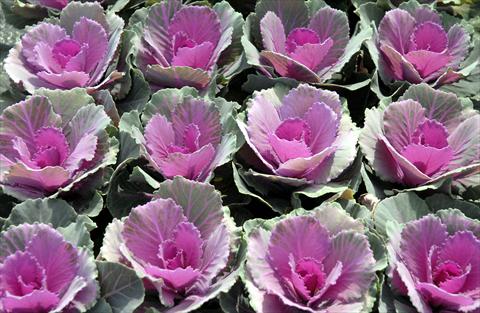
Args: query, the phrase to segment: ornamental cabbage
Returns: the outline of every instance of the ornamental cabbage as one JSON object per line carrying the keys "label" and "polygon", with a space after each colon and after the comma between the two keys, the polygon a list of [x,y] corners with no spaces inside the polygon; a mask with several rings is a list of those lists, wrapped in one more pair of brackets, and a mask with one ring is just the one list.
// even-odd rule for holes
{"label": "ornamental cabbage", "polygon": [[460,79],[463,75],[459,72],[462,62],[469,52],[470,38],[466,31],[458,24],[447,27],[436,12],[425,6],[416,6],[410,7],[406,6],[405,9],[398,8],[387,12],[379,24],[376,40],[376,45],[379,52],[379,72],[384,82],[391,82],[397,80],[406,81],[417,84],[423,82],[431,83],[436,86],[452,83]]}
{"label": "ornamental cabbage", "polygon": [[367,238],[363,233],[363,225],[349,216],[340,208],[331,203],[299,216],[292,215],[263,222],[258,220],[246,223],[258,224],[248,234],[247,240],[248,244],[245,274],[246,286],[250,296],[250,302],[255,312],[364,312],[368,293],[375,279],[375,260]]}
{"label": "ornamental cabbage", "polygon": [[248,105],[246,123],[240,119],[236,120],[249,146],[269,174],[279,176],[302,180],[309,184],[324,184],[339,176],[353,161],[356,156],[356,145],[358,133],[356,128],[348,116],[342,114],[342,106],[338,94],[334,92],[315,88],[308,85],[303,84],[296,88],[289,90],[278,85],[274,88],[255,92]]}
{"label": "ornamental cabbage", "polygon": [[409,222],[401,227],[389,227],[387,232],[389,237],[388,251],[390,257],[389,282],[395,295],[408,297],[413,305],[419,313],[444,312],[478,312],[480,305],[480,282],[479,278],[480,268],[480,222],[465,217],[459,210],[441,210],[436,213],[437,216],[430,214],[418,220]]}
{"label": "ornamental cabbage", "polygon": [[[28,0],[29,3],[39,6],[44,8],[57,10],[61,10],[67,6],[69,2],[73,2],[70,0]],[[95,0],[88,0],[86,1],[92,2]],[[96,1],[98,2],[102,2],[102,0],[100,1]]]}
{"label": "ornamental cabbage", "polygon": [[99,286],[95,280],[97,274],[93,258],[85,248],[78,248],[67,242],[59,232],[46,224],[22,224],[18,226],[13,226],[0,234],[0,311],[8,313],[23,312],[84,312],[96,302]]}
{"label": "ornamental cabbage", "polygon": [[121,220],[115,219],[107,228],[100,255],[108,261],[122,263],[134,269],[139,277],[143,278],[148,290],[157,290],[161,304],[169,308],[168,312],[187,312],[197,308],[210,299],[214,298],[221,292],[226,292],[235,282],[238,272],[231,269],[236,242],[232,228],[232,222],[224,211],[219,193],[214,190],[213,186],[176,177],[173,181],[166,181],[160,184],[157,198],[143,205],[133,208],[128,216]]}
{"label": "ornamental cabbage", "polygon": [[292,78],[302,82],[319,83],[331,78],[332,74],[339,71],[348,60],[360,47],[362,39],[347,48],[349,41],[349,25],[347,16],[345,12],[328,7],[324,3],[319,5],[308,4],[303,0],[263,0],[256,3],[255,11],[247,19],[242,41],[249,63],[256,67],[269,77],[279,76]]}
{"label": "ornamental cabbage", "polygon": [[43,87],[50,89],[70,89],[76,87],[81,87],[97,89],[122,76],[120,73],[114,71],[111,67],[120,39],[124,23],[122,19],[111,13],[106,15],[98,2],[86,3],[72,2],[63,9],[60,15],[59,25],[48,22],[42,22],[31,28],[22,37],[15,47],[11,49],[8,56],[5,60],[5,70],[12,80],[24,88],[27,92],[32,93],[37,89]]}
{"label": "ornamental cabbage", "polygon": [[480,165],[480,138],[477,133],[480,126],[480,115],[477,111],[463,108],[460,100],[453,94],[435,90],[424,83],[410,87],[401,98],[384,109],[377,108],[367,109],[364,128],[359,139],[360,146],[368,161],[379,177],[385,181],[401,184],[410,187],[432,184],[448,178],[452,178],[457,187],[467,187],[478,184]]}
{"label": "ornamental cabbage", "polygon": [[164,0],[148,9],[148,17],[143,21],[140,46],[136,60],[137,65],[142,71],[153,89],[158,89],[167,87],[180,88],[186,86],[194,87],[200,90],[206,88],[211,81],[215,79],[216,71],[227,77],[231,77],[237,69],[241,53],[240,39],[243,20],[240,14],[234,11],[226,1],[218,3],[211,7],[186,5],[179,0]]}
{"label": "ornamental cabbage", "polygon": [[[146,106],[142,116],[142,121],[144,125],[144,135],[137,135],[138,140],[142,143],[144,156],[148,159],[151,166],[166,178],[172,178],[178,175],[192,180],[205,181],[210,179],[214,169],[230,160],[237,148],[237,136],[238,130],[232,115],[237,104],[233,102],[228,102],[220,98],[210,99],[199,97],[197,91],[190,87],[186,87],[180,90],[172,89],[163,89],[154,94],[151,100]],[[123,122],[119,127],[123,130]]]}
{"label": "ornamental cabbage", "polygon": [[29,198],[37,198],[55,195],[63,191],[67,191],[78,185],[83,180],[107,166],[114,163],[118,149],[109,138],[105,128],[110,124],[110,119],[104,111],[102,106],[96,106],[84,90],[77,89],[70,91],[53,91],[39,90],[43,95],[35,95],[23,101],[6,108],[0,116],[0,160],[2,164],[0,175],[0,183],[4,192],[21,200]]}

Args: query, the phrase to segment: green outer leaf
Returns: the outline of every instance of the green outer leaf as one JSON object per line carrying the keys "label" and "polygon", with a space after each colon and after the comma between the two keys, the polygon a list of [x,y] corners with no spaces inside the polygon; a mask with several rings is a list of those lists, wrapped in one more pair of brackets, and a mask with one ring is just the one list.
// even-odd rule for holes
{"label": "green outer leaf", "polygon": [[177,104],[183,101],[184,98],[188,96],[197,97],[199,96],[198,92],[195,88],[186,86],[180,89],[168,88],[163,89],[153,94],[150,100],[146,105],[142,113],[141,119],[143,125],[146,125],[151,118],[156,114],[159,113],[169,118],[171,114]]}
{"label": "green outer leaf", "polygon": [[314,16],[317,11],[322,8],[328,5],[322,0],[307,0],[306,3],[307,7],[309,11],[309,16]]}
{"label": "green outer leaf", "polygon": [[381,235],[386,236],[386,223],[389,221],[394,221],[401,224],[414,220],[431,213],[425,201],[412,192],[407,192],[405,193],[401,193],[395,196],[383,200],[379,202],[374,211],[374,216],[373,216],[376,229]]}
{"label": "green outer leaf", "polygon": [[232,161],[232,165],[234,182],[239,192],[240,193],[257,199],[264,204],[270,208],[276,211],[270,204],[261,197],[249,190],[249,188],[240,176],[240,175],[237,168],[234,161],[233,163]]}
{"label": "green outer leaf", "polygon": [[110,11],[116,13],[121,11],[122,10],[129,4],[130,0],[116,0],[109,8]]}
{"label": "green outer leaf", "polygon": [[398,7],[399,8],[408,11],[409,13],[413,13],[415,10],[421,6],[428,8],[430,6],[420,4],[418,1],[414,0],[408,0],[410,1],[405,1],[401,3]]}
{"label": "green outer leaf", "polygon": [[151,188],[156,189],[160,188],[160,183],[151,176],[140,167],[139,166],[135,166],[132,171],[132,175],[131,173],[129,177],[129,182],[136,183],[147,183]]}
{"label": "green outer leaf", "polygon": [[73,208],[65,201],[61,199],[45,199],[27,200],[15,206],[12,210],[9,216],[5,221],[3,228],[4,229],[12,225],[18,225],[24,223],[29,223],[31,224],[35,222],[41,223],[50,224],[55,228],[60,227],[65,227],[76,221],[77,214]]}
{"label": "green outer leaf", "polygon": [[[132,29],[126,29],[122,34],[119,50],[120,52],[118,59],[117,70],[126,74],[115,83],[110,91],[113,97],[118,100],[124,99],[130,91],[132,87],[132,75],[131,70],[133,67],[133,61],[137,52],[137,50],[140,44],[140,37],[139,33],[136,32],[136,28],[132,26]],[[139,10],[135,12],[142,11]],[[136,24],[136,26],[140,24]]]}
{"label": "green outer leaf", "polygon": [[235,168],[236,174],[234,171],[234,182],[236,183],[240,193],[252,196],[259,200],[273,210],[281,214],[291,211],[294,207],[291,199],[292,192],[297,190],[303,186],[305,186],[305,180],[260,173],[256,172],[251,169],[247,170],[243,169],[239,163],[235,165],[239,168]]}
{"label": "green outer leaf", "polygon": [[458,96],[467,96],[472,97],[479,100],[479,89],[478,85],[480,80],[480,39],[476,38],[473,42],[473,49],[470,53],[467,59],[463,62],[461,66],[462,70],[460,72],[464,77],[455,83],[441,86],[440,89],[446,91],[455,93]]}
{"label": "green outer leaf", "polygon": [[380,278],[376,275],[372,284],[371,284],[368,292],[365,299],[364,305],[361,312],[374,312],[373,309],[375,304],[376,304],[379,292],[379,289],[381,285]]}
{"label": "green outer leaf", "polygon": [[112,309],[105,299],[99,299],[96,304],[92,308],[87,311],[87,313],[113,313],[112,310]]}
{"label": "green outer leaf", "polygon": [[142,280],[137,276],[133,270],[123,265],[116,263],[100,261],[96,261],[98,272],[98,279],[101,291],[101,297],[100,302],[103,298],[110,306],[113,313],[131,313],[144,301],[145,291]]}
{"label": "green outer leaf", "polygon": [[143,134],[142,136],[143,128],[139,117],[139,113],[135,110],[125,113],[121,117],[119,124],[120,152],[119,152],[117,164],[121,163],[128,159],[135,159],[141,155],[142,151]]}
{"label": "green outer leaf", "polygon": [[325,226],[329,229],[333,228],[335,232],[342,231],[336,226],[341,225],[343,230],[355,230],[361,232],[362,228],[367,233],[367,228],[359,221],[351,216],[349,212],[345,211],[341,204],[334,202],[325,202],[319,206],[311,210],[306,210],[302,208],[295,209],[288,213],[283,215],[266,220],[260,218],[250,219],[244,223],[243,228],[246,237],[248,237],[251,232],[259,227],[269,231],[272,229],[275,224],[284,219],[295,216],[301,216],[310,215],[320,219],[327,214],[335,213],[334,219],[335,223],[325,223]]}
{"label": "green outer leaf", "polygon": [[[25,18],[21,18],[17,15],[12,13],[13,5],[8,5],[6,0],[0,3],[1,10],[0,11],[0,50],[7,50],[16,44],[25,31],[24,28],[24,24]],[[14,25],[11,20],[9,20],[13,17],[15,21],[22,25]],[[30,20],[26,22],[31,22]]]}
{"label": "green outer leaf", "polygon": [[479,205],[471,202],[459,200],[460,199],[454,199],[446,195],[442,194],[436,194],[424,199],[432,212],[436,212],[440,210],[445,210],[450,208],[459,210],[468,217],[474,219],[480,220],[480,209]]}
{"label": "green outer leaf", "polygon": [[247,81],[242,85],[242,89],[247,92],[252,92],[258,90],[266,89],[271,88],[277,85],[283,85],[294,88],[298,86],[299,82],[294,79],[286,77],[282,77],[270,78],[266,76],[262,75],[249,74],[247,77]]}
{"label": "green outer leaf", "polygon": [[306,25],[310,19],[308,9],[306,4],[304,0],[295,0],[281,1],[261,0],[256,3],[255,9],[255,14],[259,17],[260,21],[268,11],[273,11],[281,20],[287,35],[291,30],[297,27],[301,27]]}
{"label": "green outer leaf", "polygon": [[[249,74],[247,77],[247,81],[242,85],[242,89],[247,92],[251,92],[259,90],[271,88],[279,84],[285,85],[294,88],[299,86],[300,82],[294,79],[286,77],[278,77],[272,78],[262,75],[256,74]],[[314,84],[314,86],[324,89],[333,90],[345,90],[354,91],[362,88],[369,85],[372,79],[366,79],[360,82],[346,85],[342,85],[328,82],[324,83]]]}
{"label": "green outer leaf", "polygon": [[107,90],[98,90],[91,95],[94,97],[96,103],[103,106],[106,113],[112,121],[114,125],[118,125],[120,117],[115,103],[110,92]]}
{"label": "green outer leaf", "polygon": [[367,231],[367,234],[370,245],[371,250],[372,249],[376,262],[375,267],[375,271],[381,271],[385,269],[387,267],[388,263],[387,251],[386,250],[385,244],[380,236],[376,234],[372,231]]}
{"label": "green outer leaf", "polygon": [[[360,24],[364,27],[370,27],[375,26],[377,28],[386,11],[377,4],[378,3],[372,2],[365,2],[359,6],[355,12],[360,18]],[[352,1],[355,2],[355,0]]]}
{"label": "green outer leaf", "polygon": [[344,85],[325,82],[327,83],[322,83],[315,85],[319,88],[331,89],[335,90],[337,89],[342,90],[355,91],[369,85],[371,81],[371,79],[365,79],[365,80],[355,83]]}
{"label": "green outer leaf", "polygon": [[364,184],[366,189],[367,193],[371,194],[380,199],[382,199],[386,197],[385,191],[384,188],[387,183],[386,183],[382,181],[372,173],[366,169],[366,164],[362,164],[362,167],[360,171],[362,178]]}
{"label": "green outer leaf", "polygon": [[434,118],[437,116],[446,122],[447,126],[449,121],[456,120],[458,124],[461,121],[460,116],[463,106],[458,97],[453,94],[435,90],[425,83],[415,85],[411,85],[398,100],[412,99],[420,103],[422,107],[432,112],[433,116],[429,118]]}
{"label": "green outer leaf", "polygon": [[224,1],[217,3],[212,7],[219,16],[226,15],[230,16],[230,25],[233,27],[232,42],[221,54],[217,64],[219,68],[219,74],[223,76],[224,79],[228,80],[248,67],[245,57],[243,48],[241,43],[241,39],[243,35],[244,20],[241,14],[235,11],[227,1]]}
{"label": "green outer leaf", "polygon": [[105,12],[102,7],[97,3],[87,3],[83,4],[79,2],[74,3],[70,3],[61,11],[60,16],[60,25],[70,34],[72,33],[74,25],[80,18],[84,16],[101,24],[104,29],[109,32],[114,30],[110,28]]}
{"label": "green outer leaf", "polygon": [[87,249],[93,253],[93,248],[94,244],[90,237],[88,225],[95,225],[88,217],[80,215],[77,218],[76,222],[69,225],[65,227],[58,227],[57,229],[64,237],[68,241],[77,247],[83,247]]}
{"label": "green outer leaf", "polygon": [[99,191],[95,191],[92,198],[90,200],[86,209],[81,212],[81,214],[91,217],[96,217],[101,212],[104,203],[103,198],[100,192]]}
{"label": "green outer leaf", "polygon": [[96,101],[89,95],[84,88],[76,88],[69,90],[53,90],[41,88],[35,91],[35,95],[42,95],[48,98],[52,105],[54,111],[62,117],[62,128],[65,127],[81,108]]}
{"label": "green outer leaf", "polygon": [[378,313],[414,313],[419,312],[410,304],[412,303],[407,302],[403,299],[396,298],[388,283],[384,281],[386,276],[382,276],[381,288],[380,293],[378,309]]}
{"label": "green outer leaf", "polygon": [[244,295],[244,291],[245,287],[241,281],[237,281],[235,285],[232,287],[228,293],[221,293],[219,297],[219,304],[223,312],[230,313],[254,313],[253,309],[250,308],[248,296]]}
{"label": "green outer leaf", "polygon": [[256,38],[252,37],[260,34],[259,25],[259,21],[255,13],[251,13],[246,19],[243,28],[243,35],[241,41],[247,62],[249,64],[256,67],[261,68],[263,67],[260,62],[260,56],[259,52],[254,43]]}
{"label": "green outer leaf", "polygon": [[[354,35],[350,39],[346,47],[344,54],[340,58],[338,62],[330,69],[329,73],[334,73],[340,71],[344,66],[352,57],[356,53],[357,53],[364,42],[372,37],[373,32],[371,28],[357,28]],[[354,88],[349,90],[355,90]]]}
{"label": "green outer leaf", "polygon": [[342,199],[341,198],[336,200],[349,215],[356,219],[363,221],[363,225],[364,224],[370,227],[371,220],[372,216],[371,215],[371,211],[365,206],[358,203],[354,200],[350,200]]}
{"label": "green outer leaf", "polygon": [[340,184],[330,183],[326,185],[317,185],[309,186],[302,190],[293,192],[292,195],[292,203],[294,208],[302,207],[300,196],[301,195],[311,198],[319,198],[325,195],[329,194],[340,195],[348,189],[348,184]]}
{"label": "green outer leaf", "polygon": [[127,112],[135,109],[138,110],[142,110],[149,99],[151,91],[149,85],[146,81],[143,74],[140,70],[133,68],[128,75],[130,82],[130,88],[128,93],[125,97],[120,100],[116,101],[118,107],[121,112]]}
{"label": "green outer leaf", "polygon": [[107,207],[112,216],[118,218],[128,215],[132,207],[146,203],[147,201],[151,199],[146,193],[149,185],[139,185],[130,181],[130,174],[128,168],[131,162],[136,160],[132,158],[128,158],[119,164],[112,175],[107,193],[106,202]]}

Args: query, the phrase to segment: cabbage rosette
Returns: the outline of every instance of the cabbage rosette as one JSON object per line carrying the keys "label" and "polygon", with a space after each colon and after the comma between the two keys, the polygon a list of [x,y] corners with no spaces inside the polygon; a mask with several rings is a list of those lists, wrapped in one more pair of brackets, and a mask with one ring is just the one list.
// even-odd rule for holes
{"label": "cabbage rosette", "polygon": [[409,306],[421,313],[442,312],[478,312],[480,308],[480,282],[479,278],[480,268],[480,224],[478,220],[468,218],[458,210],[449,209],[437,211],[435,215],[429,214],[417,220],[411,221],[404,224],[399,224],[391,221],[387,222],[388,248],[390,267],[388,271],[388,282],[394,296],[398,299],[406,299],[410,301]]}
{"label": "cabbage rosette", "polygon": [[148,15],[137,26],[138,34],[141,38],[136,59],[136,64],[143,72],[152,89],[156,90],[169,87],[176,88],[187,86],[195,87],[200,90],[205,89],[220,75],[225,82],[239,72],[243,66],[241,58],[243,53],[240,41],[244,21],[240,13],[235,12],[227,1],[217,3],[211,7],[182,4],[180,0],[164,0],[148,8]]}
{"label": "cabbage rosette", "polygon": [[[288,190],[293,191],[318,189],[332,182],[348,169],[355,159],[357,154],[356,144],[359,132],[348,115],[342,113],[342,104],[337,93],[302,84],[298,88],[290,89],[278,84],[275,88],[255,92],[247,104],[246,121],[239,116],[237,122],[247,142],[247,146],[238,154],[238,159],[249,167],[238,172],[246,183],[264,195],[279,189],[281,194]],[[318,192],[310,197],[319,197]]]}
{"label": "cabbage rosette", "polygon": [[[19,1],[13,3],[14,7],[13,11],[19,13],[19,15],[29,17],[35,14],[32,10],[37,10],[41,8],[51,10],[54,12],[58,12],[65,8],[73,0],[27,0],[24,2]],[[103,0],[98,1],[94,0],[85,0],[84,2],[98,2],[102,4]]]}
{"label": "cabbage rosette", "polygon": [[237,279],[241,257],[238,259],[237,253],[239,242],[239,233],[229,215],[227,208],[223,208],[220,194],[209,184],[191,181],[181,177],[177,177],[172,180],[162,182],[153,200],[143,205],[133,208],[129,215],[120,220],[116,219],[108,226],[101,251],[101,256],[108,261],[123,263],[133,268],[139,277],[143,278],[147,290],[157,290],[162,307],[161,312],[188,312],[199,308],[202,304],[215,297],[221,292],[227,292]]}
{"label": "cabbage rosette", "polygon": [[470,36],[458,19],[457,23],[438,14],[432,6],[422,5],[415,1],[401,4],[398,8],[385,12],[381,20],[372,21],[368,18],[372,12],[380,11],[374,14],[379,15],[382,9],[371,4],[366,4],[359,9],[363,21],[369,24],[373,23],[374,36],[368,47],[371,55],[378,68],[378,72],[384,83],[391,84],[397,81],[404,81],[414,84],[425,82],[434,87],[455,83],[459,80],[468,76],[478,66],[480,51],[470,40]]}
{"label": "cabbage rosette", "polygon": [[124,23],[121,18],[112,13],[105,14],[101,5],[97,2],[89,3],[71,2],[61,12],[59,21],[42,22],[28,29],[16,46],[10,50],[9,54],[5,61],[5,69],[11,80],[31,94],[37,89],[43,87],[49,89],[70,89],[76,87],[82,87],[94,90],[102,87],[116,79],[121,77],[121,73],[115,71],[113,66],[115,54],[119,45]]}
{"label": "cabbage rosette", "polygon": [[336,203],[327,203],[311,211],[299,209],[285,216],[266,221],[258,219],[247,222],[244,226],[247,236],[247,256],[244,279],[250,299],[250,304],[256,312],[370,312],[373,299],[368,293],[374,288],[375,274],[375,259],[363,226],[359,221],[352,218]]}
{"label": "cabbage rosette", "polygon": [[0,233],[0,311],[8,313],[25,312],[84,312],[96,303],[99,291],[98,283],[96,281],[97,273],[92,252],[83,247],[77,247],[64,238],[63,234],[48,225],[40,223],[30,224],[23,223],[15,226],[11,226]]}
{"label": "cabbage rosette", "polygon": [[385,181],[408,187],[433,186],[437,188],[448,179],[452,179],[455,190],[460,191],[478,184],[480,167],[480,139],[477,132],[480,127],[480,115],[477,111],[462,105],[462,101],[453,94],[441,91],[437,91],[425,84],[410,87],[398,101],[390,104],[384,109],[379,108],[367,109],[364,128],[361,133],[359,141],[362,151],[378,177]]}
{"label": "cabbage rosette", "polygon": [[365,30],[350,39],[348,18],[345,12],[327,6],[323,1],[284,0],[262,0],[256,3],[255,12],[248,16],[245,26],[242,41],[249,64],[255,67],[269,78],[284,77],[307,83],[321,83],[331,78],[333,74],[339,72],[354,54],[359,51],[362,42],[371,36],[371,30]]}
{"label": "cabbage rosette", "polygon": [[0,116],[0,160],[2,164],[0,175],[0,183],[5,193],[21,200],[29,198],[54,197],[70,191],[85,194],[88,190],[97,188],[98,178],[102,176],[104,168],[115,163],[118,150],[116,138],[110,138],[106,130],[111,121],[105,112],[102,106],[97,106],[84,89],[76,89],[69,91],[51,91],[42,89],[36,94],[23,101],[7,107]]}
{"label": "cabbage rosette", "polygon": [[185,87],[181,89],[163,89],[154,94],[141,115],[141,122],[136,118],[137,122],[132,122],[131,114],[126,116],[120,124],[121,132],[129,133],[141,145],[142,155],[148,160],[151,167],[165,178],[172,178],[176,176],[182,176],[191,180],[206,181],[210,179],[215,168],[229,161],[242,143],[233,115],[238,105],[234,102],[228,102],[222,98],[203,98],[198,95],[198,91],[190,87]]}

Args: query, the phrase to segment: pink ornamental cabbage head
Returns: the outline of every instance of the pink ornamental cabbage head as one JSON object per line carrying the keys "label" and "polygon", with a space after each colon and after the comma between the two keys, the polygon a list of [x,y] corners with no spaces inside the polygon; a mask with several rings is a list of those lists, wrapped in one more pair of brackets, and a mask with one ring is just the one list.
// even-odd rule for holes
{"label": "pink ornamental cabbage head", "polygon": [[331,203],[299,216],[290,215],[278,220],[265,221],[249,233],[247,239],[248,244],[245,274],[246,286],[250,296],[250,303],[256,312],[347,312],[355,313],[364,312],[367,297],[375,277],[375,260],[367,238],[363,233],[363,225],[349,216],[340,208]]}
{"label": "pink ornamental cabbage head", "polygon": [[158,198],[140,206],[133,208],[129,215],[120,221],[115,219],[107,228],[100,256],[111,262],[120,262],[133,268],[139,277],[143,278],[146,288],[158,291],[161,304],[171,309],[167,312],[187,312],[199,307],[205,302],[215,297],[222,289],[225,293],[235,282],[238,272],[231,272],[230,263],[234,256],[234,242],[231,221],[224,213],[220,196],[211,185],[192,181],[177,176],[173,181],[162,182],[158,192]]}
{"label": "pink ornamental cabbage head", "polygon": [[270,174],[304,180],[311,184],[321,184],[326,183],[339,176],[355,159],[358,131],[348,116],[342,114],[342,106],[338,93],[319,89],[303,84],[296,88],[289,90],[278,85],[274,88],[255,92],[247,108],[247,121],[237,120],[238,124],[244,135],[249,146]]}
{"label": "pink ornamental cabbage head", "polygon": [[379,71],[384,81],[389,82],[397,80],[419,83],[423,82],[432,83],[437,86],[454,82],[461,78],[461,74],[456,71],[460,69],[461,63],[467,55],[470,43],[470,38],[466,31],[458,24],[448,27],[442,24],[440,16],[430,8],[422,6],[411,9],[395,9],[386,13],[379,25],[376,43],[380,54]]}
{"label": "pink ornamental cabbage head", "polygon": [[190,86],[200,90],[206,88],[213,79],[216,70],[228,76],[225,72],[232,69],[230,64],[238,61],[241,54],[228,47],[239,44],[240,36],[243,19],[240,14],[235,12],[225,0],[211,7],[203,6],[183,5],[181,0],[164,0],[149,9],[148,16],[144,22],[140,46],[136,60],[138,66],[144,73],[152,88],[157,89],[169,87],[178,88]]}
{"label": "pink ornamental cabbage head", "polygon": [[110,118],[106,114],[101,106],[97,106],[93,103],[93,99],[84,94],[87,104],[72,100],[72,97],[83,97],[75,91],[56,91],[56,96],[51,94],[48,98],[44,96],[35,95],[4,110],[0,116],[0,159],[1,163],[0,182],[4,192],[21,200],[49,196],[62,191],[67,191],[90,175],[115,162],[117,147],[111,145],[106,129],[110,122]]}
{"label": "pink ornamental cabbage head", "polygon": [[469,219],[457,210],[444,210],[437,212],[438,216],[428,215],[419,220],[410,222],[399,228],[389,232],[389,239],[388,250],[390,258],[389,282],[395,294],[402,296],[409,297],[413,305],[420,313],[443,312],[478,312],[480,304],[480,223],[476,220]]}
{"label": "pink ornamental cabbage head", "polygon": [[361,133],[359,141],[361,149],[378,176],[383,180],[404,185],[410,187],[420,186],[452,178],[456,184],[466,187],[478,184],[478,180],[480,168],[480,138],[478,134],[480,127],[480,115],[477,111],[463,108],[459,99],[453,94],[435,90],[427,85],[423,84],[410,87],[398,101],[390,104],[384,109],[371,109],[366,112],[365,126]]}
{"label": "pink ornamental cabbage head", "polygon": [[[268,68],[272,67],[277,76],[292,78],[302,82],[319,83],[330,78],[332,74],[340,70],[344,63],[348,60],[346,56],[346,48],[349,41],[349,25],[347,16],[344,12],[329,7],[325,5],[319,8],[314,5],[308,6],[304,0],[262,0],[257,3],[255,10],[249,17],[246,24],[244,46],[250,63],[258,67],[268,76],[272,76],[273,71]],[[261,38],[255,38],[260,31]]]}
{"label": "pink ornamental cabbage head", "polygon": [[153,168],[167,178],[172,178],[176,176],[182,176],[192,180],[203,181],[210,179],[214,169],[228,161],[237,149],[237,129],[232,116],[236,103],[226,101],[220,98],[211,99],[201,98],[194,89],[187,87],[180,90],[166,89],[158,91],[146,107],[142,119],[145,124],[144,133],[144,138],[141,139],[144,144],[145,155]]}
{"label": "pink ornamental cabbage head", "polygon": [[8,313],[25,312],[84,312],[96,302],[99,286],[95,280],[97,274],[93,258],[86,249],[78,248],[67,242],[59,232],[45,224],[22,224],[9,228],[0,234],[0,311]]}
{"label": "pink ornamental cabbage head", "polygon": [[41,87],[49,89],[70,89],[75,87],[98,88],[120,77],[120,73],[114,71],[109,68],[112,62],[119,43],[124,23],[122,19],[111,13],[106,15],[98,2],[88,3],[72,2],[61,11],[59,24],[53,24],[49,22],[42,22],[30,28],[17,45],[11,49],[8,56],[5,60],[5,70],[12,80],[30,93]]}
{"label": "pink ornamental cabbage head", "polygon": [[[29,3],[45,8],[50,9],[57,10],[61,10],[67,6],[71,0],[28,0]],[[102,0],[98,1],[94,0],[87,0],[83,2],[95,2],[93,1],[99,2],[103,2]]]}

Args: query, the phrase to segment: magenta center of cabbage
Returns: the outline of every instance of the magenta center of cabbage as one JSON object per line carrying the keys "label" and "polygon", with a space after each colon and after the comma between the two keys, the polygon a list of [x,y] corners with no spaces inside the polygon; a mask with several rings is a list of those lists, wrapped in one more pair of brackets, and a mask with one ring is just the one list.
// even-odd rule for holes
{"label": "magenta center of cabbage", "polygon": [[445,168],[449,163],[453,156],[453,150],[448,143],[448,132],[444,126],[435,120],[427,119],[417,127],[411,138],[411,143],[404,147],[401,154],[423,173],[429,176],[435,175]]}
{"label": "magenta center of cabbage", "polygon": [[417,26],[414,31],[411,35],[410,40],[410,51],[414,51],[423,50],[435,52],[442,52],[447,48],[448,42],[447,34],[446,33],[441,26],[436,23],[430,22],[426,22]]}
{"label": "magenta center of cabbage", "polygon": [[189,259],[187,254],[188,252],[176,246],[176,245],[173,241],[169,240],[162,243],[161,248],[163,252],[163,259],[165,263],[165,268],[172,270],[178,268],[185,268],[194,264],[190,264]]}
{"label": "magenta center of cabbage", "polygon": [[69,152],[68,144],[64,135],[60,130],[55,128],[49,127],[45,127],[38,130],[35,134],[35,150],[33,155],[32,160],[38,167],[43,168],[49,166],[60,166],[65,160],[68,156]]}
{"label": "magenta center of cabbage", "polygon": [[29,266],[25,266],[18,269],[17,283],[17,287],[14,293],[15,295],[20,296],[28,295],[35,290],[38,290],[42,288],[42,270],[37,263],[33,263]]}
{"label": "magenta center of cabbage", "polygon": [[428,120],[428,119],[419,125],[415,131],[412,137],[412,142],[418,144],[425,146],[429,146],[434,147],[440,149],[448,146],[448,142],[447,140],[448,136],[448,132],[444,126],[440,123],[435,120]]}
{"label": "magenta center of cabbage", "polygon": [[177,32],[173,37],[173,47],[174,55],[176,55],[179,49],[182,48],[192,48],[198,45],[197,44],[193,39],[187,37],[189,36],[184,32]]}
{"label": "magenta center of cabbage", "polygon": [[300,141],[305,142],[308,146],[311,141],[311,131],[309,126],[304,120],[297,118],[292,118],[284,121],[278,126],[275,132],[278,138],[283,139],[290,141]]}
{"label": "magenta center of cabbage", "polygon": [[195,124],[189,124],[184,130],[182,142],[178,144],[173,144],[168,146],[168,152],[171,153],[178,152],[187,154],[188,153],[193,153],[199,149],[199,144],[200,132],[199,127]]}
{"label": "magenta center of cabbage", "polygon": [[287,37],[286,42],[286,50],[290,53],[294,53],[297,48],[306,44],[316,44],[320,43],[320,39],[316,32],[308,28],[294,28]]}
{"label": "magenta center of cabbage", "polygon": [[451,261],[446,261],[446,262],[439,264],[435,269],[433,273],[433,282],[438,286],[442,283],[447,281],[451,279],[462,275],[463,271],[461,267],[455,262]]}
{"label": "magenta center of cabbage", "polygon": [[[159,265],[163,268],[170,270],[190,268],[196,269],[199,265],[202,252],[202,240],[198,237],[198,230],[192,223],[182,223],[177,227],[176,234],[173,234],[171,238],[164,241],[159,245],[159,251],[158,256],[160,259]],[[188,228],[183,226],[188,225]]]}
{"label": "magenta center of cabbage", "polygon": [[69,61],[80,52],[81,48],[80,43],[75,40],[66,38],[55,43],[52,52],[53,56],[60,66],[64,68]]}
{"label": "magenta center of cabbage", "polygon": [[309,258],[303,258],[296,264],[295,271],[302,279],[305,287],[309,293],[310,296],[314,296],[316,292],[324,286],[325,282],[325,274],[323,270],[323,265],[315,259]]}

